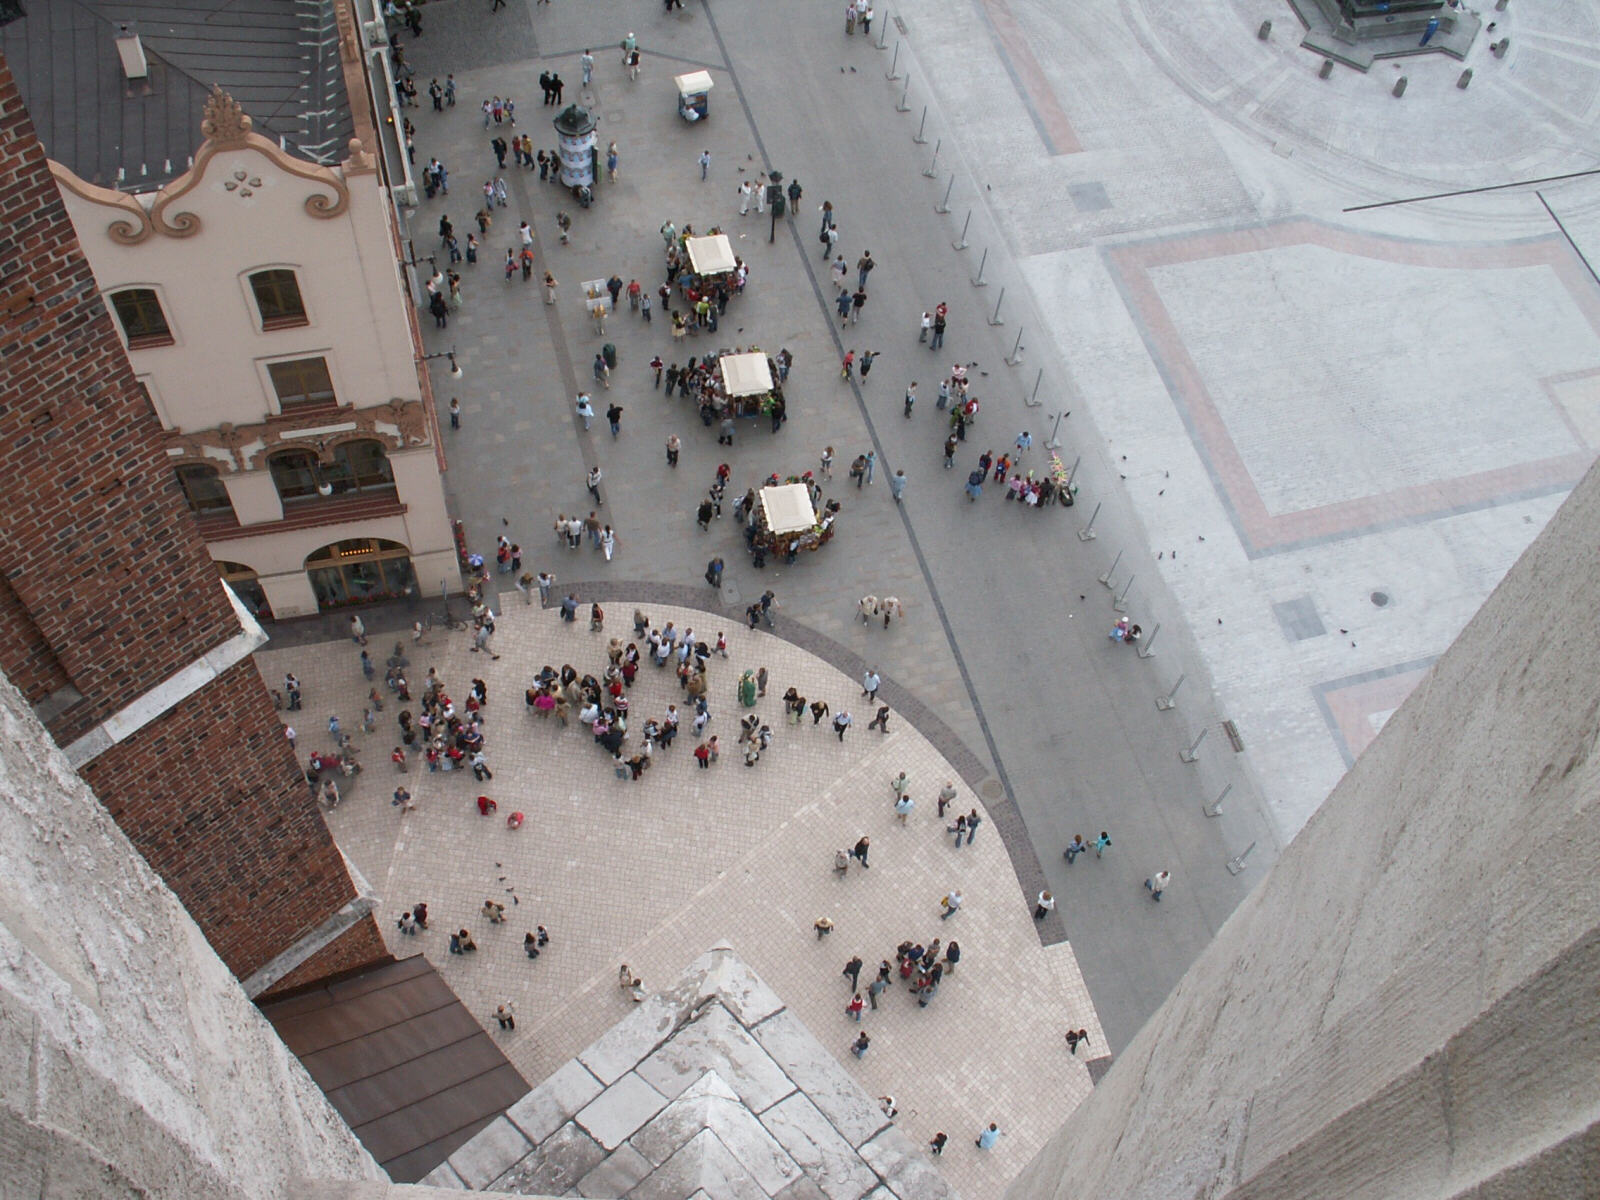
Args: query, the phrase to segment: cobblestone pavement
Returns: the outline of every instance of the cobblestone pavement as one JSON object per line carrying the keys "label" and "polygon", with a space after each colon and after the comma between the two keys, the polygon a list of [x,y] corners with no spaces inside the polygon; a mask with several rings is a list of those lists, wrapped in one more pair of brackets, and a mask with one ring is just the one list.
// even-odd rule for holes
{"label": "cobblestone pavement", "polygon": [[[887,734],[865,727],[873,714],[857,680],[796,644],[783,614],[776,633],[752,631],[699,609],[645,604],[652,621],[728,638],[730,657],[712,659],[709,727],[723,742],[722,758],[707,771],[696,767],[689,728],[638,782],[615,779],[609,757],[575,719],[567,729],[527,712],[521,691],[544,663],[599,674],[612,633],[631,641],[632,603],[607,601],[604,633],[560,621],[556,609],[512,605],[498,624],[494,660],[470,650],[467,633],[436,634],[410,653],[413,690],[433,665],[459,704],[475,676],[489,685],[486,756],[495,778],[479,785],[465,772],[395,771],[387,757],[397,741],[397,700],[390,696],[373,734],[358,732],[368,684],[349,640],[266,651],[257,660],[270,687],[292,670],[303,683],[304,709],[291,714],[301,755],[330,746],[328,716],[353,732],[365,770],[343,785],[341,805],[327,817],[340,846],[381,897],[380,920],[395,954],[426,953],[486,1026],[497,1003],[514,1000],[519,1024],[503,1046],[527,1079],[540,1081],[626,1013],[629,1004],[615,984],[619,963],[663,987],[710,946],[727,943],[752,965],[873,1095],[894,1094],[902,1111],[900,1126],[921,1145],[943,1128],[952,1138],[940,1167],[966,1196],[994,1195],[1091,1087],[1089,1060],[1104,1056],[1106,1042],[1068,942],[1042,946],[994,821],[981,824],[973,844],[956,849],[945,829],[957,813],[984,806],[963,774],[933,743],[950,737],[938,721],[888,679],[881,695],[894,706]],[[859,1027],[844,1014],[851,993],[840,971],[854,953],[866,960],[862,986],[902,939],[928,943],[936,936],[961,942],[962,963],[928,1008],[918,1009],[899,980]],[[634,729],[672,703],[691,711],[670,670],[645,666],[629,696]],[[856,718],[841,744],[828,725],[785,723],[780,696],[790,686]],[[739,717],[756,711],[775,731],[774,743],[755,766],[744,766],[737,745]],[[767,695],[748,711],[734,697],[739,675],[762,666],[770,671]],[[395,919],[418,899],[429,903],[431,931],[413,938],[398,934]],[[834,851],[871,837],[870,867],[834,873]],[[997,1154],[979,1156],[966,1136],[993,1119],[1008,1133]],[[891,779],[905,770],[916,805],[905,825],[894,815]],[[551,931],[551,947],[535,962],[524,957],[521,938],[540,923]],[[470,929],[480,949],[471,957],[448,954],[448,930]],[[1079,1026],[1090,1030],[1089,1048],[1070,1056],[1061,1035]],[[936,814],[936,794],[949,779],[960,795],[943,821]],[[860,1062],[844,1052],[861,1028],[872,1037],[872,1051]],[[940,920],[940,899],[954,888],[965,898],[954,918]],[[489,898],[506,904],[507,922],[494,926],[479,912]],[[410,789],[417,808],[404,814],[389,801],[400,784]],[[392,639],[372,634],[368,652],[386,659]],[[820,915],[835,921],[835,931],[820,941],[811,928]],[[474,802],[481,793],[496,799],[498,812],[481,817]],[[1089,859],[1073,869],[1087,875],[1108,866]],[[525,812],[524,827],[511,831],[504,818]]]}

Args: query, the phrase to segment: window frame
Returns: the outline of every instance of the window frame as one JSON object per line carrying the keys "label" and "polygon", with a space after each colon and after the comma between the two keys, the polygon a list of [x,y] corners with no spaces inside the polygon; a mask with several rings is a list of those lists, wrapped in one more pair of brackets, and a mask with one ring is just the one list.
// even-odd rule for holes
{"label": "window frame", "polygon": [[[279,266],[262,268],[246,273],[245,281],[255,307],[260,329],[264,332],[307,326],[311,323],[303,292],[299,284],[297,271],[292,267]],[[298,306],[298,311],[286,311],[270,317],[263,303],[261,288],[256,283],[262,279],[265,287],[274,288],[281,286],[282,280],[266,280],[270,276],[287,276],[288,286],[293,289],[294,300]]]}
{"label": "window frame", "polygon": [[[107,293],[106,299],[130,350],[162,347],[175,344],[176,340],[159,291],[154,287],[139,285],[129,285]],[[119,298],[135,296],[148,297],[148,301],[142,300],[133,302],[143,307],[147,304],[153,306],[160,325],[159,331],[154,329],[136,333],[130,327],[128,318],[119,302]]]}
{"label": "window frame", "polygon": [[[312,354],[266,362],[263,364],[271,394],[279,413],[295,414],[305,412],[331,411],[338,407],[338,393],[334,384],[332,368],[326,355]],[[289,392],[290,397],[298,395],[299,399],[285,400],[285,393],[279,382],[278,371],[318,362],[327,384],[326,396],[309,389],[301,393]]]}
{"label": "window frame", "polygon": [[[232,500],[219,469],[214,465],[190,462],[174,465],[174,474],[190,512],[201,517],[224,513],[233,514],[234,510]],[[217,485],[219,499],[215,502],[201,502],[193,492],[186,474],[191,475],[201,472],[207,473],[207,478]]]}

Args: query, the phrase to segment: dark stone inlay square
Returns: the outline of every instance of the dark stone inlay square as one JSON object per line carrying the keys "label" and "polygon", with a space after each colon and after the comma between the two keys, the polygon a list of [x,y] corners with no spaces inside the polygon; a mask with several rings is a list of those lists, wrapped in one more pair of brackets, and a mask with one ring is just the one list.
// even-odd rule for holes
{"label": "dark stone inlay square", "polygon": [[1087,182],[1067,186],[1067,190],[1070,200],[1079,212],[1092,212],[1108,209],[1113,206],[1103,184],[1099,182]]}
{"label": "dark stone inlay square", "polygon": [[1326,629],[1317,611],[1314,600],[1308,595],[1273,604],[1273,612],[1287,638],[1292,641],[1305,640],[1325,635]]}

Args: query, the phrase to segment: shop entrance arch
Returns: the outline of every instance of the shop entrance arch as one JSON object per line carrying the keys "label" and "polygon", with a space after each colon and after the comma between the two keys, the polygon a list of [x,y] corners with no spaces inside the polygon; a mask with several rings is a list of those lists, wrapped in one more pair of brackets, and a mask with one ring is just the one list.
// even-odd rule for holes
{"label": "shop entrance arch", "polygon": [[416,583],[409,550],[401,543],[375,538],[345,539],[320,548],[305,559],[305,568],[320,611],[401,598],[415,593]]}

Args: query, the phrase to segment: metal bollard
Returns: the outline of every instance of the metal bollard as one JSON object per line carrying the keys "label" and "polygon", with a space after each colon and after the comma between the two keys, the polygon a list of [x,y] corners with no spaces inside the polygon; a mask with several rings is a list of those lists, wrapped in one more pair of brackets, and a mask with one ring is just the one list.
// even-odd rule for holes
{"label": "metal bollard", "polygon": [[1331,76],[1334,65],[1333,60],[1329,59],[1324,59],[1322,66],[1319,71],[1319,78],[1326,80]]}
{"label": "metal bollard", "polygon": [[1153,653],[1152,645],[1161,628],[1160,622],[1157,622],[1154,628],[1148,638],[1144,640],[1144,643],[1136,652],[1139,658],[1146,659],[1153,657]]}
{"label": "metal bollard", "polygon": [[[1045,449],[1058,450],[1061,445],[1058,439],[1060,424],[1066,412],[1055,413],[1055,423],[1050,437],[1045,444]],[[1070,488],[1072,475],[1069,471],[1065,487]]]}
{"label": "metal bollard", "polygon": [[1167,695],[1156,698],[1155,704],[1159,711],[1170,711],[1176,708],[1176,695],[1186,677],[1185,673],[1180,675]]}
{"label": "metal bollard", "polygon": [[1179,752],[1179,757],[1182,762],[1192,764],[1196,762],[1198,757],[1197,752],[1209,729],[1203,727],[1192,744]]}
{"label": "metal bollard", "polygon": [[887,30],[889,22],[889,13],[886,9],[880,28],[880,39],[875,47],[880,50],[887,48],[886,44]]}
{"label": "metal bollard", "polygon": [[919,129],[913,139],[914,144],[920,145],[925,144],[925,139],[923,135],[925,128],[927,112],[927,105],[924,105],[919,125]]}
{"label": "metal bollard", "polygon": [[1264,41],[1269,40],[1271,34],[1272,26],[1271,20],[1264,20],[1258,29],[1258,39]]}
{"label": "metal bollard", "polygon": [[896,107],[895,111],[902,113],[910,111],[907,102],[910,78],[908,70],[905,80],[905,85],[902,96]]}
{"label": "metal bollard", "polygon": [[[1012,353],[1004,359],[1008,365],[1014,366],[1018,365],[1021,359],[1021,353],[1023,349],[1021,339],[1024,330],[1020,328]],[[1047,446],[1047,448],[1055,448],[1053,447]]]}
{"label": "metal bollard", "polygon": [[1131,572],[1121,591],[1114,599],[1113,606],[1114,611],[1121,613],[1126,612],[1126,600],[1132,583],[1137,575]]}
{"label": "metal bollard", "polygon": [[1243,871],[1246,859],[1256,846],[1256,842],[1252,841],[1242,852],[1227,861],[1226,866],[1231,875],[1237,875]]}
{"label": "metal bollard", "polygon": [[1231,791],[1231,783],[1224,787],[1215,801],[1209,805],[1202,803],[1202,810],[1204,815],[1210,819],[1221,815],[1223,801]]}
{"label": "metal bollard", "polygon": [[1036,375],[1036,380],[1032,390],[1031,396],[1027,403],[1029,407],[1039,407],[1042,403],[1037,400],[1037,395],[1042,379],[1042,367]]}
{"label": "metal bollard", "polygon": [[942,144],[942,140],[936,140],[935,148],[929,167],[922,172],[923,176],[929,178],[936,178],[936,166],[940,148]]}
{"label": "metal bollard", "polygon": [[989,326],[996,326],[1004,324],[1004,320],[999,317],[1000,307],[1005,294],[1005,289],[1003,286],[998,296],[997,302],[994,313],[988,320]]}
{"label": "metal bollard", "polygon": [[984,249],[980,262],[980,266],[976,276],[972,278],[971,282],[974,287],[982,287],[987,286],[987,282],[983,278],[983,274],[986,263],[987,249]]}
{"label": "metal bollard", "polygon": [[948,214],[950,210],[948,203],[953,187],[955,176],[954,172],[952,172],[944,197],[939,203],[935,205],[935,212],[941,214]]}
{"label": "metal bollard", "polygon": [[1093,540],[1098,536],[1092,528],[1101,508],[1101,501],[1097,503],[1088,523],[1077,532],[1079,540],[1085,542]]}
{"label": "metal bollard", "polygon": [[[1075,484],[1076,474],[1081,464],[1081,454],[1075,458],[1074,462],[1068,473],[1067,485],[1070,487]],[[1070,415],[1070,411],[1061,414],[1064,416]],[[1060,419],[1058,416],[1057,426],[1059,429],[1059,423]]]}
{"label": "metal bollard", "polygon": [[1473,75],[1473,70],[1469,68],[1463,70],[1456,83],[1457,88],[1464,90],[1469,86]]}
{"label": "metal bollard", "polygon": [[[1098,577],[1098,581],[1108,588],[1114,588],[1114,584],[1111,582],[1115,571],[1122,557],[1123,551],[1119,549],[1111,565],[1104,574]],[[1099,504],[1096,505],[1096,516],[1100,508]]]}
{"label": "metal bollard", "polygon": [[1392,90],[1392,95],[1396,98],[1402,97],[1406,89],[1408,80],[1406,76],[1402,76],[1397,79]]}
{"label": "metal bollard", "polygon": [[958,241],[952,243],[953,249],[960,251],[967,248],[968,244],[966,239],[972,213],[970,207],[965,218],[962,231]]}
{"label": "metal bollard", "polygon": [[900,47],[900,42],[898,38],[894,48],[893,58],[890,71],[886,75],[886,79],[890,81],[898,81],[900,77],[897,72],[898,55]]}

